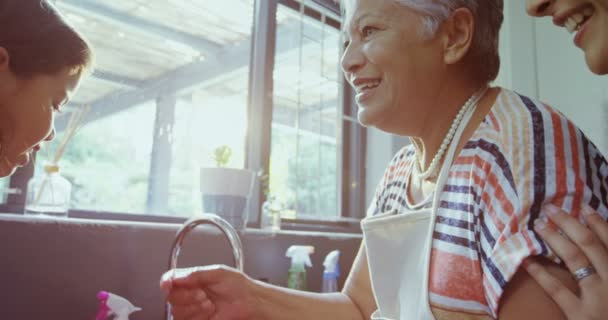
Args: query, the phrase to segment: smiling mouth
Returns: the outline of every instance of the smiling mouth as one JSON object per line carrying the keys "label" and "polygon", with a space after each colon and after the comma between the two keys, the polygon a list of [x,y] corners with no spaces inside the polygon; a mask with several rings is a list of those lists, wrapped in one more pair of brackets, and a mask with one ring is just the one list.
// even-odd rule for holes
{"label": "smiling mouth", "polygon": [[592,6],[587,6],[581,11],[575,13],[568,17],[565,22],[564,26],[568,31],[570,33],[578,32],[581,28],[589,19],[594,14],[595,10]]}
{"label": "smiling mouth", "polygon": [[379,79],[375,80],[372,80],[360,85],[355,88],[358,95],[359,94],[365,93],[376,88],[380,85],[382,81]]}

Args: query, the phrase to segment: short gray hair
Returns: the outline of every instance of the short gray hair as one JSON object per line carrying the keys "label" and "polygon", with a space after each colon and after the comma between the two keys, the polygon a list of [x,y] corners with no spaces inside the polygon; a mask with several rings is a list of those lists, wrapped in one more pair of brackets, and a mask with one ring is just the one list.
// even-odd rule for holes
{"label": "short gray hair", "polygon": [[487,82],[493,81],[497,77],[500,66],[500,60],[498,51],[499,45],[499,33],[503,20],[503,0],[395,0],[399,3],[421,13],[423,17],[422,21],[423,25],[423,36],[432,37],[438,29],[441,23],[448,19],[451,14],[458,8],[468,8],[473,14],[476,22],[471,47],[466,58],[476,72],[476,79],[480,81]]}
{"label": "short gray hair", "polygon": [[[486,83],[492,81],[497,77],[500,66],[500,60],[498,51],[499,45],[499,32],[504,18],[503,13],[503,0],[393,0],[397,3],[418,12],[422,15],[422,24],[421,35],[425,38],[430,38],[436,33],[442,23],[447,20],[454,11],[459,8],[466,8],[471,11],[475,19],[475,28],[471,46],[467,55],[464,60],[471,65],[475,72],[475,80]],[[349,8],[351,4],[348,1],[341,1]]]}

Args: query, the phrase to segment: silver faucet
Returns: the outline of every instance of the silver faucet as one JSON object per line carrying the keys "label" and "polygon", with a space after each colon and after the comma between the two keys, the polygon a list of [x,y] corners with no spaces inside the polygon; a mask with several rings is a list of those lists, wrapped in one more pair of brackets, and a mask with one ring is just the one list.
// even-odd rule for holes
{"label": "silver faucet", "polygon": [[[184,223],[177,233],[172,246],[169,264],[169,270],[172,270],[176,268],[182,243],[187,234],[197,226],[203,224],[210,224],[219,228],[228,240],[232,248],[235,266],[241,273],[244,269],[243,264],[243,251],[241,242],[238,234],[234,228],[225,220],[214,214],[197,214]],[[169,303],[166,304],[166,320],[173,320]]]}

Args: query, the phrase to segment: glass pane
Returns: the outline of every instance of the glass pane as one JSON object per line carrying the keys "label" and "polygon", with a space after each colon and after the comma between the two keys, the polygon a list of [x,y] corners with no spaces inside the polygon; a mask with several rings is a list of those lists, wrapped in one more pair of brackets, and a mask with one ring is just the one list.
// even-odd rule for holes
{"label": "glass pane", "polygon": [[[60,162],[62,173],[74,184],[72,208],[107,212],[188,215],[201,211],[199,172],[201,167],[211,165],[211,151],[220,145],[229,145],[233,151],[230,167],[243,167],[244,159],[249,62],[254,0],[197,1],[179,0],[136,0],[130,1],[96,0],[87,1],[55,0],[56,4],[69,21],[89,39],[95,49],[96,65],[93,74],[84,80],[67,111],[89,105],[92,109],[86,116],[82,127],[69,144]],[[68,112],[57,120],[57,139],[40,152],[36,166],[39,175],[43,164],[51,159],[61,141],[69,116]]]}
{"label": "glass pane", "polygon": [[[109,212],[144,213],[146,206],[152,137],[155,111],[155,106],[152,101],[85,124],[72,139],[60,161],[61,174],[73,184],[72,199],[72,208],[79,209]],[[64,136],[64,132],[59,132],[55,140],[43,148],[38,154],[35,173],[41,175],[43,165],[52,161]]]}
{"label": "glass pane", "polygon": [[339,30],[284,6],[279,6],[277,13],[277,38],[274,77],[274,96],[270,175],[270,191],[274,194],[290,208],[287,217],[322,219],[338,218],[338,153],[341,148],[339,144],[339,76]]}
{"label": "glass pane", "polygon": [[101,4],[121,13],[127,13],[135,17],[156,22],[170,28],[205,38],[223,44],[235,43],[243,40],[248,37],[251,29],[251,18],[253,14],[253,0],[228,0],[216,1],[211,5],[206,1],[179,0],[161,1],[139,0],[124,1],[108,0],[96,0]]}
{"label": "glass pane", "polygon": [[180,99],[177,103],[173,144],[173,153],[170,178],[169,199],[169,212],[184,216],[201,212],[200,173],[200,167],[212,167],[216,165],[212,157],[214,149],[223,145],[229,146],[233,152],[227,166],[235,168],[243,168],[245,160],[245,139],[247,123],[247,88],[248,72],[245,68],[234,74],[233,79],[226,79],[223,83],[199,89],[189,98]]}

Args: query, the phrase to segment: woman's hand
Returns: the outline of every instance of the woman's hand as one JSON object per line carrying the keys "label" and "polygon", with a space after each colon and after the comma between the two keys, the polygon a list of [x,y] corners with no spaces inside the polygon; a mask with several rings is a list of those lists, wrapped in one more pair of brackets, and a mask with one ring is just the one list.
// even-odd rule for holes
{"label": "woman's hand", "polygon": [[580,288],[579,292],[572,292],[558,280],[547,272],[545,268],[531,259],[525,266],[526,270],[555,301],[570,320],[591,320],[608,319],[608,223],[598,214],[588,207],[583,208],[582,213],[588,226],[586,227],[573,217],[560,209],[552,205],[547,205],[543,210],[551,221],[562,231],[564,236],[544,222],[537,219],[535,229],[538,233],[551,247],[554,251],[565,263],[570,271],[578,282]]}
{"label": "woman's hand", "polygon": [[255,282],[242,273],[229,267],[215,265],[211,266],[171,270],[164,274],[161,280],[160,286],[167,294],[167,300],[171,305],[171,311],[175,320],[226,320],[255,319],[255,308],[258,304],[253,292]]}

